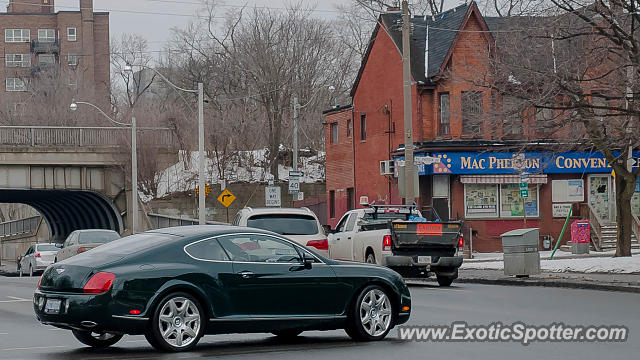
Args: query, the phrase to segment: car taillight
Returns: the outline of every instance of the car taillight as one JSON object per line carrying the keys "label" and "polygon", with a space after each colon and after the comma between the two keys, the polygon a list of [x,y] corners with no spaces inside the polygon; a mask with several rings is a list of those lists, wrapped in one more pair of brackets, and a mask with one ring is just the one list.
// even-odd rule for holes
{"label": "car taillight", "polygon": [[77,249],[77,254],[83,253],[84,252],[88,250],[88,248],[82,247],[81,247]]}
{"label": "car taillight", "polygon": [[459,239],[458,243],[458,247],[461,248],[464,246],[464,240],[462,236],[460,236]]}
{"label": "car taillight", "polygon": [[37,289],[40,289],[42,279],[42,275],[39,279],[37,286]]}
{"label": "car taillight", "polygon": [[83,293],[103,293],[108,291],[111,287],[115,278],[115,274],[106,272],[99,272],[92,276],[86,284],[83,289]]}
{"label": "car taillight", "polygon": [[306,246],[309,247],[313,247],[320,250],[328,250],[328,241],[327,239],[324,239],[320,240],[312,240],[307,242]]}
{"label": "car taillight", "polygon": [[383,238],[383,245],[382,250],[385,251],[390,251],[391,249],[392,242],[391,239],[391,235],[385,235]]}
{"label": "car taillight", "polygon": [[34,256],[37,258],[40,258],[41,256],[41,254],[40,253],[36,253]]}

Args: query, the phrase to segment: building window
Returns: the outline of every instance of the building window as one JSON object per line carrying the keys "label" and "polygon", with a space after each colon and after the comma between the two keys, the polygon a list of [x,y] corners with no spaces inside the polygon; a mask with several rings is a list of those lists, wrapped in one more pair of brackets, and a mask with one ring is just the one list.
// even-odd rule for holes
{"label": "building window", "polygon": [[77,77],[75,73],[70,73],[68,79],[70,80],[68,82],[70,87],[76,87],[77,85]]}
{"label": "building window", "polygon": [[355,207],[355,193],[354,188],[347,188],[347,209],[350,210],[354,209]]}
{"label": "building window", "polygon": [[465,184],[465,216],[470,218],[475,217],[498,217],[498,185],[488,184]]}
{"label": "building window", "polygon": [[366,114],[361,114],[360,119],[360,129],[361,141],[365,141],[366,139]]}
{"label": "building window", "polygon": [[439,135],[450,135],[450,102],[449,93],[440,93],[439,96]]}
{"label": "building window", "polygon": [[349,119],[347,121],[347,128],[346,132],[347,137],[351,137],[352,133],[352,121],[353,120]]}
{"label": "building window", "polygon": [[68,41],[73,42],[77,41],[77,29],[75,28],[67,28],[67,39]]}
{"label": "building window", "polygon": [[523,134],[523,120],[522,111],[519,105],[518,99],[514,97],[505,96],[503,99],[503,121],[502,130],[503,136],[519,136]]}
{"label": "building window", "polygon": [[482,115],[483,111],[482,96],[482,92],[474,91],[466,91],[462,93],[462,133],[465,135],[477,135],[481,133]]}
{"label": "building window", "polygon": [[31,58],[30,54],[6,54],[5,57],[5,63],[6,67],[10,68],[17,67],[30,67],[31,65]]}
{"label": "building window", "polygon": [[523,204],[527,217],[538,217],[538,189],[537,185],[528,185],[529,193],[529,197],[523,200],[520,196],[519,184],[502,184],[500,187],[500,217],[523,217]]}
{"label": "building window", "polygon": [[338,141],[338,129],[339,131],[338,123],[334,123],[330,124],[331,133],[330,142],[333,143],[337,143]]}
{"label": "building window", "polygon": [[38,55],[38,65],[43,66],[52,65],[56,63],[55,55],[53,54],[42,54]]}
{"label": "building window", "polygon": [[45,42],[49,43],[51,42],[55,42],[55,29],[39,29],[38,32],[38,41],[41,42]]}
{"label": "building window", "polygon": [[30,29],[5,29],[5,42],[30,42]]}
{"label": "building window", "polygon": [[329,193],[329,217],[331,218],[335,218],[335,192],[334,190],[330,190]]}
{"label": "building window", "polygon": [[69,53],[67,57],[69,66],[77,66],[78,64],[78,55],[74,53]]}
{"label": "building window", "polygon": [[13,107],[11,110],[11,114],[14,116],[20,116],[24,115],[27,105],[28,104],[24,103],[20,102],[21,103],[15,103],[14,102]]}
{"label": "building window", "polygon": [[554,109],[545,108],[539,108],[535,110],[535,127],[536,135],[542,137],[546,137],[550,136],[553,132],[555,125]]}
{"label": "building window", "polygon": [[538,196],[539,190],[538,185],[529,185],[529,197],[523,200],[520,196],[519,184],[465,184],[465,216],[468,218],[518,218],[523,217],[523,211],[526,211],[526,217],[539,217],[539,201]]}
{"label": "building window", "polygon": [[26,91],[27,89],[25,80],[20,78],[7,78],[6,81],[6,90],[7,92],[11,92]]}

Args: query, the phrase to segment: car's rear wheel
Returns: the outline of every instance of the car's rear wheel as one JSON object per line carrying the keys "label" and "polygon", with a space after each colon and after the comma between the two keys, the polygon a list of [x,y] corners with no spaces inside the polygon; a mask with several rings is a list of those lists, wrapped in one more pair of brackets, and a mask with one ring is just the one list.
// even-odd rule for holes
{"label": "car's rear wheel", "polygon": [[271,332],[279,338],[284,339],[291,339],[296,337],[302,333],[303,331],[301,330],[292,329],[288,330],[284,330]]}
{"label": "car's rear wheel", "polygon": [[376,264],[376,261],[374,253],[370,252],[369,254],[368,252],[366,259],[366,263],[372,264]]}
{"label": "car's rear wheel", "polygon": [[393,321],[393,314],[392,303],[386,290],[377,285],[370,285],[363,289],[353,304],[348,319],[346,330],[347,334],[355,340],[362,341],[370,341],[383,339],[391,329]]}
{"label": "car's rear wheel", "polygon": [[145,336],[151,345],[158,350],[174,352],[183,351],[187,351],[195,347],[204,332],[204,322],[203,317],[204,313],[200,304],[193,296],[185,293],[173,293],[161,300],[155,310],[151,324]]}
{"label": "car's rear wheel", "polygon": [[75,336],[77,340],[86,345],[96,348],[104,348],[113,345],[119,341],[123,336],[122,334],[117,334],[105,332],[106,333],[95,333],[88,331],[72,330],[73,335]]}
{"label": "car's rear wheel", "polygon": [[32,277],[33,275],[33,268],[31,264],[29,266],[29,276]]}

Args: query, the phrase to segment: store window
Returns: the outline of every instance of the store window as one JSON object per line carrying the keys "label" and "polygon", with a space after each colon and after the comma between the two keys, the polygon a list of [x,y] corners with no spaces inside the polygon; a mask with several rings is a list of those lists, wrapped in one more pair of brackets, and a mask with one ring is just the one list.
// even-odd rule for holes
{"label": "store window", "polygon": [[529,185],[529,197],[523,200],[520,196],[519,184],[502,184],[500,187],[500,217],[523,217],[523,206],[527,217],[539,217],[538,189],[537,185]]}
{"label": "store window", "polygon": [[498,217],[498,185],[494,184],[465,184],[465,214],[467,218]]}

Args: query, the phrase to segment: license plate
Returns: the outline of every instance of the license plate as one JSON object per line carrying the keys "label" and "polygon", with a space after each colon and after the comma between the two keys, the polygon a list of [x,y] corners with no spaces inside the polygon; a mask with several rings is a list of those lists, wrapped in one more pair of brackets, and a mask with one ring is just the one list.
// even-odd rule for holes
{"label": "license plate", "polygon": [[418,263],[423,264],[430,264],[431,262],[431,256],[418,256]]}
{"label": "license plate", "polygon": [[50,314],[58,314],[60,310],[61,304],[61,300],[55,299],[47,299],[46,302],[44,312]]}

